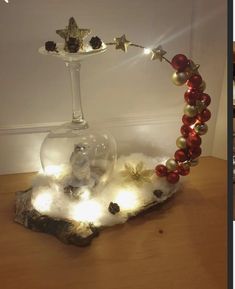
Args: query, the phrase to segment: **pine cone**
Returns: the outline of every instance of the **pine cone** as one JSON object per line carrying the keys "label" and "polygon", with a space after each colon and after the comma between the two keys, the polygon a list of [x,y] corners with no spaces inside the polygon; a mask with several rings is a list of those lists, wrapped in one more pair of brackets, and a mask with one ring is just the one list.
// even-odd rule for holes
{"label": "pine cone", "polygon": [[100,38],[97,36],[96,37],[92,37],[89,43],[90,43],[90,44],[93,49],[98,49],[102,46],[102,42]]}
{"label": "pine cone", "polygon": [[110,202],[108,209],[110,213],[114,215],[120,211],[120,208],[118,204],[116,203]]}
{"label": "pine cone", "polygon": [[68,41],[66,43],[67,48],[68,52],[73,53],[75,53],[79,50],[79,46],[80,44],[78,39],[70,37]]}
{"label": "pine cone", "polygon": [[47,41],[45,44],[45,49],[48,51],[56,51],[56,43],[53,41]]}

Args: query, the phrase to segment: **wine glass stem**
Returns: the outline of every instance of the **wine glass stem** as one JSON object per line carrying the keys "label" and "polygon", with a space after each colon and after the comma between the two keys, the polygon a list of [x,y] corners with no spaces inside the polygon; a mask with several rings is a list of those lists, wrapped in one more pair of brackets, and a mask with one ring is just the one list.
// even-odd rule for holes
{"label": "wine glass stem", "polygon": [[81,98],[80,77],[80,75],[81,63],[77,61],[75,62],[68,61],[67,63],[66,61],[66,65],[68,69],[70,80],[71,89],[72,97],[72,122],[75,123],[79,124],[83,126],[86,126],[87,124],[84,118],[82,107]]}

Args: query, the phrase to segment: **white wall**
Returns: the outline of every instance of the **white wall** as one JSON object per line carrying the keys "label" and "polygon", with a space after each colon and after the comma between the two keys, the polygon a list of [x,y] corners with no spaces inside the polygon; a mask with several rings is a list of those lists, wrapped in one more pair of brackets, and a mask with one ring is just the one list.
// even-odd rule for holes
{"label": "white wall", "polygon": [[[66,70],[62,62],[57,59],[43,56],[37,53],[38,47],[42,46],[46,40],[60,40],[54,31],[58,28],[63,28],[67,23],[68,18],[73,15],[81,26],[90,28],[105,41],[112,41],[113,37],[126,33],[128,39],[143,45],[155,47],[161,43],[171,59],[176,53],[184,53],[201,64],[200,70],[207,83],[207,91],[212,97],[212,119],[209,123],[210,130],[203,140],[203,155],[212,155],[216,118],[220,100],[226,55],[226,1],[216,0],[194,1],[178,0],[174,1],[156,0],[98,0],[79,1],[75,0],[49,0],[45,1],[27,0],[16,1],[11,0],[9,4],[0,1],[0,27],[1,39],[0,52],[1,58],[0,81],[0,145],[0,173],[6,173],[36,170],[40,168],[39,155],[40,144],[49,127],[70,119],[71,100]],[[133,48],[126,54],[111,48],[107,53],[88,59],[82,67],[82,81],[83,105],[86,119],[92,123],[108,127],[118,141],[120,153],[137,150],[154,154],[172,154],[175,149],[175,140],[180,131],[184,89],[175,87],[171,82],[172,69],[165,63],[150,60],[139,51]]]}

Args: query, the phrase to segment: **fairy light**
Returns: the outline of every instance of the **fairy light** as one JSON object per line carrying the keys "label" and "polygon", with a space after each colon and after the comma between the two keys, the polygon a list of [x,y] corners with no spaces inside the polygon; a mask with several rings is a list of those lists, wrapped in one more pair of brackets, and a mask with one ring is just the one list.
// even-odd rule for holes
{"label": "fairy light", "polygon": [[46,192],[39,193],[32,201],[32,203],[35,209],[38,211],[42,213],[49,212],[50,210],[53,199],[51,193],[46,191]]}
{"label": "fairy light", "polygon": [[102,209],[100,204],[96,201],[92,200],[86,200],[88,201],[83,201],[77,204],[74,204],[71,208],[70,212],[70,216],[73,220],[78,221],[92,223],[96,223],[101,216]]}
{"label": "fairy light", "polygon": [[89,189],[86,189],[82,190],[80,197],[82,201],[83,200],[85,201],[89,200],[90,196],[90,190]]}
{"label": "fairy light", "polygon": [[48,165],[50,166],[46,166],[44,170],[44,174],[46,175],[58,177],[61,175],[62,171],[63,171],[61,166],[57,165]]}
{"label": "fairy light", "polygon": [[149,55],[150,54],[152,50],[148,48],[144,48],[144,53],[145,55]]}
{"label": "fairy light", "polygon": [[121,210],[134,210],[138,205],[137,193],[132,190],[127,189],[123,189],[118,192],[116,197],[115,202],[116,203],[120,206]]}
{"label": "fairy light", "polygon": [[9,0],[4,0],[5,3],[9,3]]}

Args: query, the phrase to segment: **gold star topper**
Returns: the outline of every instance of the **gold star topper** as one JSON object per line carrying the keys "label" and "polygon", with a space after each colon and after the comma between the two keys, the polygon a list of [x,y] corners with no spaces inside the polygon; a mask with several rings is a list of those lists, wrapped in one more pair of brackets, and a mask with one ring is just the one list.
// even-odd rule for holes
{"label": "gold star topper", "polygon": [[[70,38],[74,38],[78,40],[79,40],[79,44],[80,48],[83,48],[83,39],[88,36],[91,32],[91,30],[89,29],[83,29],[79,28],[74,18],[72,16],[69,20],[69,25],[64,29],[62,29],[56,30],[56,33],[64,39],[66,43],[69,39]],[[66,49],[66,44],[65,46],[65,51]]]}
{"label": "gold star topper", "polygon": [[151,183],[151,178],[154,173],[154,171],[152,170],[144,170],[144,166],[143,162],[139,162],[136,166],[132,166],[132,165],[127,163],[124,165],[125,169],[120,172],[121,176],[124,177],[125,181],[130,182],[134,182],[138,185],[142,185],[144,182]]}
{"label": "gold star topper", "polygon": [[156,48],[152,49],[152,55],[151,60],[154,60],[159,59],[162,63],[163,57],[166,53],[167,52],[163,50],[161,45],[160,45]]}
{"label": "gold star topper", "polygon": [[120,49],[124,51],[124,52],[128,52],[127,51],[128,46],[132,43],[131,42],[127,40],[125,34],[120,37],[118,37],[114,38],[114,39],[116,46],[115,48],[118,49]]}

